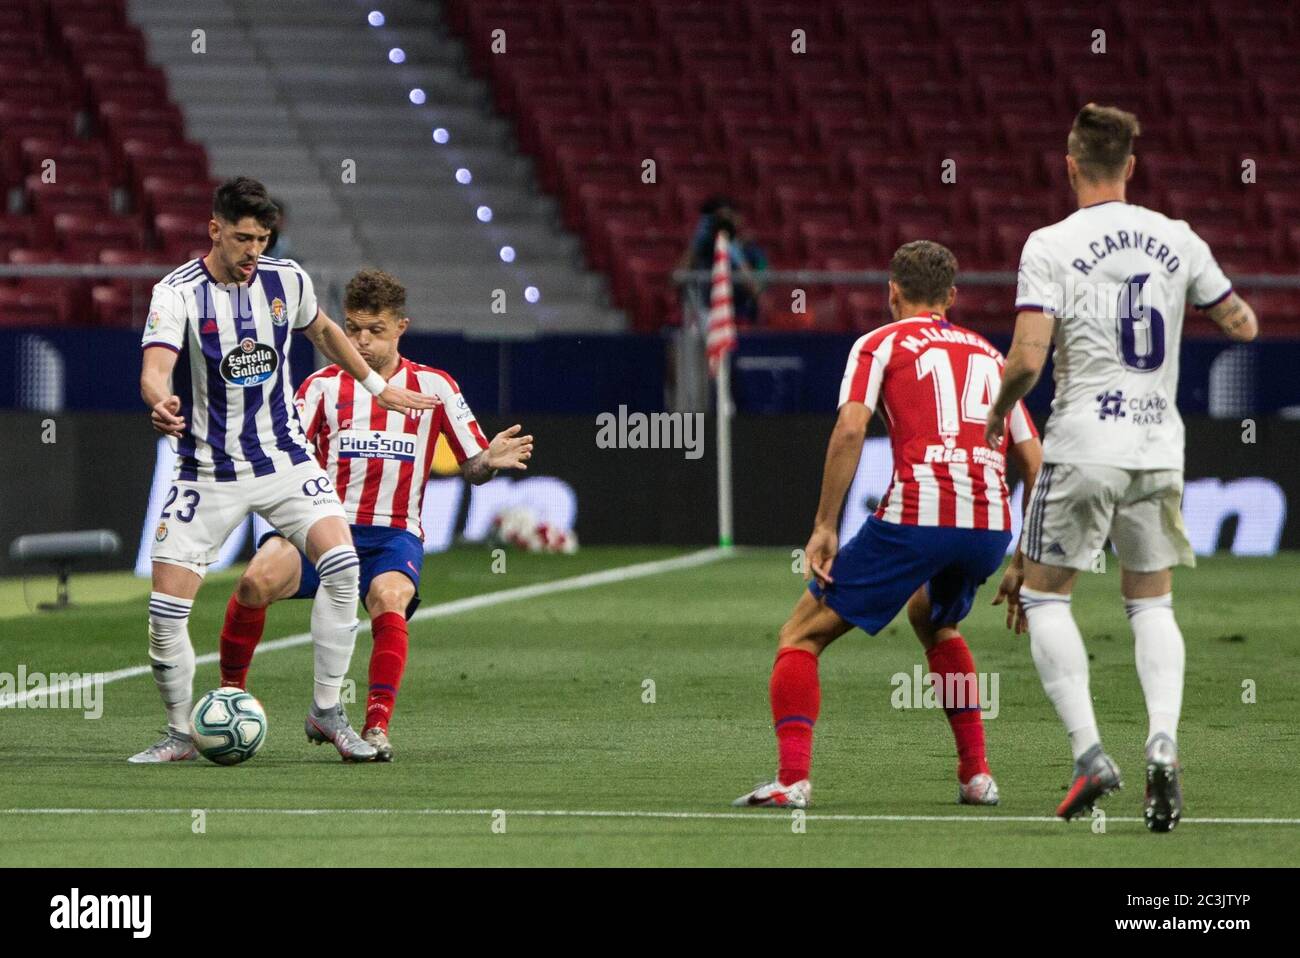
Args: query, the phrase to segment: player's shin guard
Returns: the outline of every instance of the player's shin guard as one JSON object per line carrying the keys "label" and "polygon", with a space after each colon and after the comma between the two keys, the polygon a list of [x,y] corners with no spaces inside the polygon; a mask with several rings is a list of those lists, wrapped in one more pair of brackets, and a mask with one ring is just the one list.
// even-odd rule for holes
{"label": "player's shin guard", "polygon": [[962,636],[958,635],[938,643],[925,653],[932,674],[936,676],[938,695],[956,741],[959,761],[958,778],[960,782],[966,783],[975,775],[989,773],[985,750],[985,742],[978,688],[978,677],[971,653]]}
{"label": "player's shin guard", "polygon": [[188,621],[193,601],[151,591],[149,606],[149,651],[154,679],[166,709],[169,727],[174,731],[188,736],[195,662],[195,655],[188,631]]}
{"label": "player's shin guard", "polygon": [[1076,760],[1100,741],[1090,695],[1087,653],[1071,610],[1070,596],[1021,588],[1020,595],[1029,627],[1031,652],[1045,692],[1053,704],[1069,735],[1073,755]]}
{"label": "player's shin guard", "polygon": [[1172,595],[1168,593],[1163,596],[1125,600],[1125,607],[1135,639],[1135,654],[1137,669],[1147,706],[1149,718],[1148,742],[1162,732],[1175,741],[1184,682],[1185,654],[1184,642],[1172,610]]}
{"label": "player's shin guard", "polygon": [[313,603],[311,618],[311,629],[314,651],[314,702],[320,710],[329,710],[339,705],[341,684],[347,673],[354,647],[358,622],[356,611],[359,597],[359,559],[352,545],[340,545],[329,550],[320,557],[316,565],[321,584]]}
{"label": "player's shin guard", "polygon": [[267,609],[243,606],[233,594],[228,602],[219,642],[219,656],[222,687],[246,688],[248,668],[256,648],[262,637]]}
{"label": "player's shin guard", "polygon": [[408,649],[408,631],[405,616],[396,612],[385,612],[372,620],[373,644],[369,670],[369,688],[364,729],[377,728],[387,731],[407,659]]}
{"label": "player's shin guard", "polygon": [[809,778],[814,727],[820,709],[820,693],[817,655],[803,649],[786,647],[778,650],[770,681],[770,698],[778,746],[779,783],[787,785]]}

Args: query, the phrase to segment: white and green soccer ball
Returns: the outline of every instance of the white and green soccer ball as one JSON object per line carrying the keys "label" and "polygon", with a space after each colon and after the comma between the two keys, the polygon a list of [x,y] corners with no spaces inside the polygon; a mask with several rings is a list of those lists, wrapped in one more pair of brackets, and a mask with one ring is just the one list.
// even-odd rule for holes
{"label": "white and green soccer ball", "polygon": [[224,687],[204,694],[193,709],[191,716],[191,732],[195,746],[202,755],[217,764],[232,765],[241,763],[252,757],[264,743],[267,730],[267,719],[263,707],[256,698],[244,690],[233,687]]}

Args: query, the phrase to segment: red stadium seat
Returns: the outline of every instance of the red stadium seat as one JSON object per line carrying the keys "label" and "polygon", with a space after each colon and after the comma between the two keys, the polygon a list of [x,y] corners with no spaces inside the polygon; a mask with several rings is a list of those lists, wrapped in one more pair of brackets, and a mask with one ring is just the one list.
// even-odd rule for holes
{"label": "red stadium seat", "polygon": [[54,229],[59,239],[61,249],[71,258],[81,261],[98,261],[102,249],[121,249],[138,250],[143,248],[145,234],[143,226],[134,216],[89,216],[84,214],[66,213],[54,216]]}
{"label": "red stadium seat", "polygon": [[112,207],[112,184],[106,179],[71,182],[43,182],[42,177],[38,174],[26,176],[25,183],[30,210],[42,216],[51,217],[61,213],[108,213]]}
{"label": "red stadium seat", "polygon": [[65,296],[50,290],[36,290],[20,287],[7,287],[0,284],[0,328],[47,328],[67,325],[71,316],[71,310]]}

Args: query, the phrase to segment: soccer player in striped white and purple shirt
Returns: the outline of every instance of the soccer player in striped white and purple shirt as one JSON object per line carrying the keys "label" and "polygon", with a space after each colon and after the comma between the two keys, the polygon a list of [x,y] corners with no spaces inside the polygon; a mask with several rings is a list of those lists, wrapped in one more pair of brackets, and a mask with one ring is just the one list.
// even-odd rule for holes
{"label": "soccer player in striped white and purple shirt", "polygon": [[224,182],[215,192],[209,230],[211,251],[172,272],[155,286],[142,342],[141,394],[157,431],[176,440],[177,467],[154,537],[148,644],[154,677],[166,709],[168,727],[162,739],[129,760],[138,764],[194,759],[190,728],[194,652],[188,631],[188,617],[207,568],[232,530],[255,511],[308,555],[322,582],[311,613],[315,683],[305,728],[310,741],[332,741],[346,761],[373,760],[377,754],[349,725],[339,700],[355,642],[360,566],[343,509],[327,475],[311,457],[294,404],[288,364],[293,332],[301,330],[325,356],[353,374],[383,408],[417,411],[434,407],[436,399],[393,386],[372,371],[339,327],[319,309],[311,280],[295,262],[262,256],[279,212],[258,181],[243,176]]}

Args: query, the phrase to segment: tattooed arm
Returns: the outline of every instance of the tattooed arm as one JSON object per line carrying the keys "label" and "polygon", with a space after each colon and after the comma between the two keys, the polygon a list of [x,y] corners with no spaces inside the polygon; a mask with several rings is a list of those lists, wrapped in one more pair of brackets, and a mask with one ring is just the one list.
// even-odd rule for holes
{"label": "tattooed arm", "polygon": [[1259,330],[1258,320],[1252,308],[1234,292],[1225,299],[1206,310],[1206,314],[1218,325],[1230,339],[1240,342],[1250,342],[1258,336]]}
{"label": "tattooed arm", "polygon": [[986,432],[986,441],[990,448],[999,449],[1006,430],[1005,420],[1017,402],[1031,390],[1040,376],[1052,344],[1052,336],[1055,319],[1042,311],[1022,311],[1018,313],[1012,344],[1003,369],[1000,391],[989,411]]}

